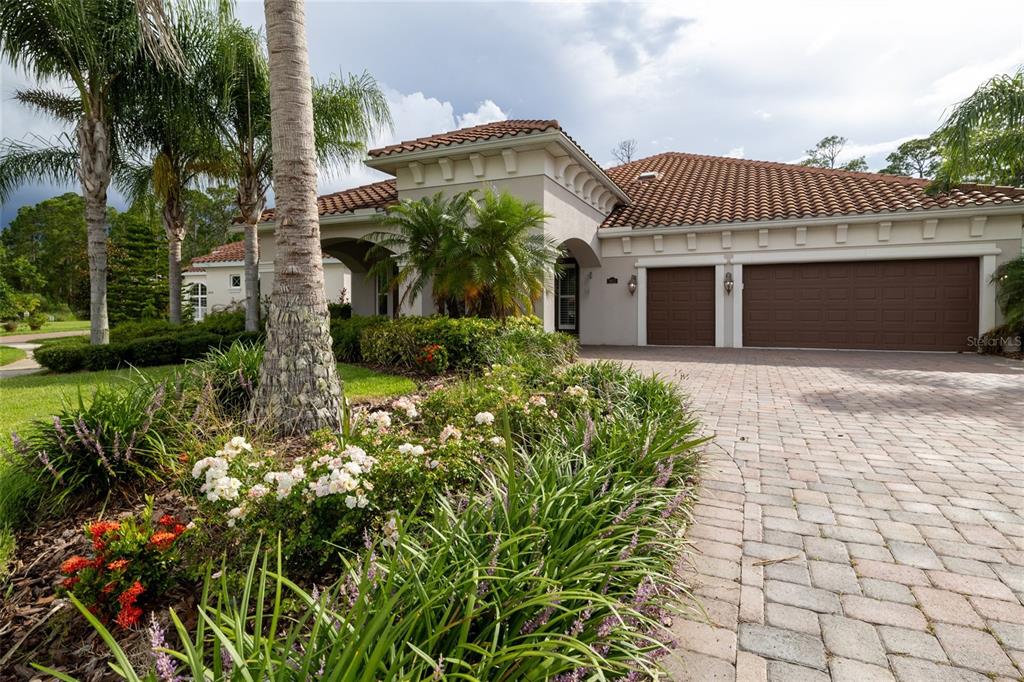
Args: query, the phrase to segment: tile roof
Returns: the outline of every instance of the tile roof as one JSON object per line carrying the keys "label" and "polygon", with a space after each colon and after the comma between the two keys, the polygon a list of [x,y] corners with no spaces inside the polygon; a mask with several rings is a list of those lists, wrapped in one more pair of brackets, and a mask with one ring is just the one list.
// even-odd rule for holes
{"label": "tile roof", "polygon": [[417,151],[467,142],[473,142],[541,132],[551,129],[562,130],[557,120],[504,120],[480,125],[448,132],[401,142],[368,151],[368,155],[375,158],[403,152]]}
{"label": "tile roof", "polygon": [[[394,178],[361,186],[321,196],[317,200],[319,215],[340,215],[353,212],[357,210],[371,208],[378,209],[383,208],[398,201],[397,187]],[[274,208],[264,210],[262,221],[274,220]]]}
{"label": "tile roof", "polygon": [[218,246],[208,254],[192,259],[192,266],[203,263],[244,261],[245,247],[244,241],[239,240]]}
{"label": "tile roof", "polygon": [[[671,152],[667,152],[608,169],[607,174],[631,197],[632,205],[616,207],[601,227],[634,227],[707,224],[894,212],[919,209],[990,205],[1024,202],[1024,189],[968,184],[961,185],[947,194],[929,196],[924,192],[929,181],[906,177],[805,167],[797,165]],[[638,176],[645,172],[658,173],[655,179],[641,180]]]}

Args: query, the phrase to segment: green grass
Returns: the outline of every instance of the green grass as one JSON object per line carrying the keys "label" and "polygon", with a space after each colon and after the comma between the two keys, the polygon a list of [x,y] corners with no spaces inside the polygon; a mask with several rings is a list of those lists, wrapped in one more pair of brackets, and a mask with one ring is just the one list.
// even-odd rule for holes
{"label": "green grass", "polygon": [[27,334],[74,331],[88,330],[91,323],[87,320],[64,320],[62,321],[47,322],[39,330],[31,330],[27,324],[21,324],[16,331],[10,332],[0,328],[0,337],[6,336]]}
{"label": "green grass", "polygon": [[26,353],[22,350],[16,348],[5,346],[0,346],[0,366],[6,365],[26,357]]}
{"label": "green grass", "polygon": [[[65,398],[72,400],[76,399],[80,388],[86,396],[103,383],[122,380],[135,370],[120,369],[113,370],[64,374],[40,374],[0,379],[0,440],[6,442],[11,432],[23,428],[34,419],[47,417],[60,407]],[[345,394],[350,399],[384,397],[409,393],[416,389],[416,385],[411,379],[381,373],[362,367],[344,364],[338,364],[340,375],[345,383]],[[158,378],[170,376],[179,366],[158,366],[139,370],[148,376]]]}

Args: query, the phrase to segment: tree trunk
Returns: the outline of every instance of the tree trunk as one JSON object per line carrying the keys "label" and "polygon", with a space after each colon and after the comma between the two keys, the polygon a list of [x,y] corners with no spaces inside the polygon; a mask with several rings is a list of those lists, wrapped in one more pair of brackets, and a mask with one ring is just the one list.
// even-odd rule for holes
{"label": "tree trunk", "polygon": [[244,274],[246,293],[246,331],[253,332],[258,331],[261,312],[260,307],[259,260],[258,225],[263,209],[264,202],[263,193],[259,191],[259,180],[254,176],[241,179],[238,192],[238,206],[244,227],[245,252],[244,257]]}
{"label": "tree trunk", "polygon": [[107,191],[111,176],[111,167],[109,151],[110,139],[101,108],[94,103],[92,115],[83,117],[76,131],[80,153],[79,177],[84,198],[90,285],[90,343],[95,344],[109,344],[109,330],[107,300]]}
{"label": "tree trunk", "polygon": [[277,227],[276,231],[275,278],[267,324],[267,342],[251,417],[280,435],[302,433],[325,427],[337,430],[341,428],[342,390],[331,348],[316,197],[317,172],[313,128],[312,95],[304,21],[304,0],[264,0],[269,54],[272,136]]}
{"label": "tree trunk", "polygon": [[168,195],[164,204],[162,216],[168,243],[168,280],[169,302],[169,319],[172,324],[181,324],[181,302],[182,284],[181,263],[182,243],[186,232],[184,222],[184,208],[179,196],[173,192]]}

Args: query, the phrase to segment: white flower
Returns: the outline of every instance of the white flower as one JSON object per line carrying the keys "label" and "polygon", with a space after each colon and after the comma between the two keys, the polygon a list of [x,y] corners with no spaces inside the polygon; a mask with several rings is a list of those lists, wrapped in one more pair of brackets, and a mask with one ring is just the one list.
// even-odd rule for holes
{"label": "white flower", "polygon": [[420,415],[415,404],[408,397],[401,397],[391,405],[394,409],[403,411],[409,419],[415,419]]}
{"label": "white flower", "polygon": [[247,492],[247,496],[252,499],[259,499],[265,496],[269,491],[267,487],[261,484],[256,484]]}
{"label": "white flower", "polygon": [[569,387],[565,391],[566,394],[572,397],[578,398],[582,398],[588,396],[588,390],[578,385],[574,385]]}
{"label": "white flower", "polygon": [[425,454],[425,450],[423,446],[419,445],[414,445],[410,443],[405,443],[397,448],[401,454],[411,454],[417,456],[421,456]]}
{"label": "white flower", "polygon": [[427,461],[427,465],[429,469],[436,469],[440,464],[441,463],[437,460],[432,460],[434,459]]}
{"label": "white flower", "polygon": [[367,418],[370,423],[379,430],[385,430],[391,426],[391,416],[386,412],[380,411],[376,411],[369,414]]}
{"label": "white flower", "polygon": [[439,435],[439,439],[442,444],[445,443],[450,439],[455,440],[460,440],[462,436],[461,430],[451,425],[446,425]]}
{"label": "white flower", "polygon": [[382,528],[383,538],[381,542],[382,545],[388,547],[395,547],[399,536],[396,517],[392,515]]}
{"label": "white flower", "polygon": [[211,486],[209,483],[205,486],[208,500],[215,503],[221,499],[228,500],[234,500],[238,498],[241,481],[236,478],[222,476],[213,481]]}
{"label": "white flower", "polygon": [[546,406],[547,404],[546,400],[543,396],[537,395],[533,395],[529,400],[529,404],[536,406]]}
{"label": "white flower", "polygon": [[289,495],[296,482],[296,481],[290,472],[268,472],[264,478],[267,483],[277,483],[277,499],[283,499]]}
{"label": "white flower", "polygon": [[297,466],[292,469],[290,473],[292,477],[296,480],[303,480],[305,477],[305,472],[303,466]]}
{"label": "white flower", "polygon": [[505,439],[501,436],[495,436],[487,440],[489,443],[497,447],[503,447],[505,444]]}
{"label": "white flower", "polygon": [[477,425],[491,425],[495,422],[495,417],[492,413],[484,411],[486,412],[481,412],[475,415],[475,421]]}

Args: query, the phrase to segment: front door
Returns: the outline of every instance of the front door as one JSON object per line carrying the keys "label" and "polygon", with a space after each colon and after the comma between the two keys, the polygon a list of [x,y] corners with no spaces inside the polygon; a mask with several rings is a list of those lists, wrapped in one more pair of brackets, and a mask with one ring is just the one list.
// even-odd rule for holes
{"label": "front door", "polygon": [[565,259],[560,262],[561,271],[556,278],[556,330],[562,332],[573,334],[578,334],[578,309],[579,267],[575,259]]}

